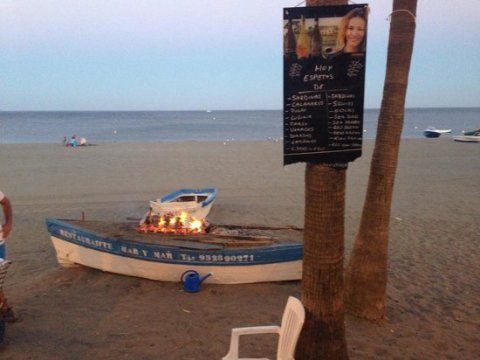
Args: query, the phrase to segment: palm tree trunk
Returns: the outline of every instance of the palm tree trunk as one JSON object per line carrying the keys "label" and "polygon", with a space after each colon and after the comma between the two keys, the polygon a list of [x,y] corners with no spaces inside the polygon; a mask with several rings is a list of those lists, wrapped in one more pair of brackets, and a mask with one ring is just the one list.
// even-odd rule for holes
{"label": "palm tree trunk", "polygon": [[360,226],[355,240],[354,247],[345,274],[345,300],[348,311],[360,317],[372,320],[384,319],[386,302],[387,267],[390,212],[396,171],[397,167],[399,147],[404,117],[404,109],[409,71],[413,47],[415,28],[415,17],[417,0],[394,0],[391,18],[386,77],[375,145],[371,165],[368,186]]}
{"label": "palm tree trunk", "polygon": [[[308,360],[329,359],[348,359],[345,335],[343,293],[344,220],[346,168],[336,168],[325,165],[308,163],[306,167],[305,178],[305,212],[303,269],[302,288],[302,301],[306,309],[306,320],[296,350],[296,359]],[[345,5],[347,0],[312,0],[307,1],[306,6],[327,5]]]}
{"label": "palm tree trunk", "polygon": [[344,209],[346,169],[336,169],[326,166],[311,164],[307,164],[305,182],[305,215],[302,299],[306,309],[306,318],[303,330],[297,346],[296,358],[300,359],[311,360],[323,358],[328,359],[348,359],[345,336],[343,296]]}

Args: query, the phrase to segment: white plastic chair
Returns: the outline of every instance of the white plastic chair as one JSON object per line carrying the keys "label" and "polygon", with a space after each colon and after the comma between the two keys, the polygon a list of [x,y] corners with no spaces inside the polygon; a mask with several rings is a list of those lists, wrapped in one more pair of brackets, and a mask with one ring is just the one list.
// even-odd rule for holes
{"label": "white plastic chair", "polygon": [[[304,307],[299,299],[289,296],[282,318],[281,326],[271,325],[273,326],[264,326],[237,328],[233,328],[231,338],[229,353],[221,360],[253,360],[253,358],[239,358],[239,339],[240,335],[248,335],[274,333],[279,334],[276,360],[294,360],[294,355],[295,349],[305,318],[305,312]],[[257,360],[269,360],[266,358],[254,358]]]}

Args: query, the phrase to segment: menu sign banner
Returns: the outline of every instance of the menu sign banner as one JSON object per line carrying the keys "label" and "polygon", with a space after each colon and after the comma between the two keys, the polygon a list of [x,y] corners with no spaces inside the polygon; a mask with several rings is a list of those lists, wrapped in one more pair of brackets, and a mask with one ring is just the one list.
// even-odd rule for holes
{"label": "menu sign banner", "polygon": [[303,162],[334,164],[344,164],[361,156],[362,148],[366,46],[368,6],[364,4],[355,5],[284,8],[284,164]]}

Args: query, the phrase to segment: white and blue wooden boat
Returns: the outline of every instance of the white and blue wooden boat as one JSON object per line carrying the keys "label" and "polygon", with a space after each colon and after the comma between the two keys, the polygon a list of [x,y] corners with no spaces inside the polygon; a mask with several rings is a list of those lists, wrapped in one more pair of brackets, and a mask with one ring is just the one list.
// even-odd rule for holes
{"label": "white and blue wooden boat", "polygon": [[144,216],[151,215],[163,216],[168,215],[178,216],[183,212],[187,212],[190,217],[193,217],[197,220],[204,220],[210,211],[218,192],[216,188],[191,189],[187,188],[182,188],[166,195],[158,199],[150,201],[150,211]]}
{"label": "white and blue wooden boat", "polygon": [[64,220],[48,218],[46,224],[60,264],[67,267],[79,264],[104,271],[155,280],[179,282],[183,273],[188,270],[195,270],[202,276],[212,273],[205,281],[206,283],[231,284],[295,280],[301,279],[303,250],[301,229],[289,227],[283,228],[244,227],[238,226],[211,226],[209,233],[199,234],[186,234],[142,233],[138,231],[138,223],[115,223],[96,221],[74,220]]}

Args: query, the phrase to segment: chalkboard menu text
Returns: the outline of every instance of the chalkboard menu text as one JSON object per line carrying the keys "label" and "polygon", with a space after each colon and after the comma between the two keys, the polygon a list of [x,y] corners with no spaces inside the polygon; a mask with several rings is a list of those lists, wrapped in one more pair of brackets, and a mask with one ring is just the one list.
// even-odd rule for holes
{"label": "chalkboard menu text", "polygon": [[365,52],[368,8],[363,5],[298,7],[284,9],[284,163],[308,162],[332,164],[349,162],[361,156],[362,147],[365,67]]}

